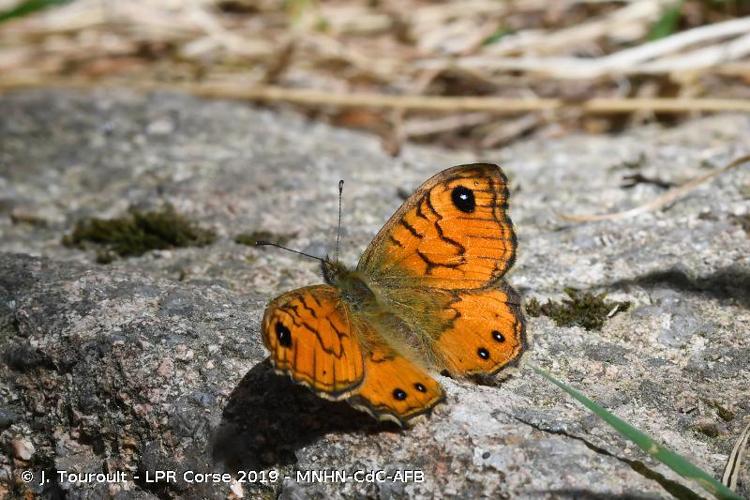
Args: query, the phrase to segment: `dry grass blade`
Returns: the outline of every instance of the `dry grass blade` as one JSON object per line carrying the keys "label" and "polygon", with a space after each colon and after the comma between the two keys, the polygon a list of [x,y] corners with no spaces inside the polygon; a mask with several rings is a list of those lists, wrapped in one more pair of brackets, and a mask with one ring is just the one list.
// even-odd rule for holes
{"label": "dry grass blade", "polygon": [[619,212],[604,214],[585,215],[565,214],[557,214],[561,219],[571,222],[586,222],[610,220],[619,220],[659,209],[672,203],[715,177],[750,161],[750,155],[745,155],[734,160],[725,166],[719,169],[702,176],[696,178],[680,186],[669,191],[647,203],[631,209]]}
{"label": "dry grass blade", "polygon": [[451,115],[442,118],[416,119],[407,121],[404,125],[404,133],[406,137],[418,137],[430,135],[483,124],[491,120],[493,116],[489,113],[475,112],[474,113]]}
{"label": "dry grass blade", "polygon": [[[711,68],[719,62],[729,62],[746,56],[748,47],[747,34],[750,30],[750,17],[746,17],[700,27],[598,58],[562,57],[541,57],[526,55],[519,57],[499,57],[492,55],[479,55],[458,60],[432,59],[425,59],[417,63],[417,67],[428,69],[447,68],[457,68],[490,71],[529,71],[564,79],[598,78],[610,74],[668,73],[672,71],[685,70],[697,71],[702,68]],[[686,67],[684,63],[685,57],[666,58],[671,54],[695,45],[713,40],[720,40],[729,37],[740,37],[733,41],[715,44],[707,49],[696,51],[701,57]]]}
{"label": "dry grass blade", "polygon": [[542,117],[538,114],[534,113],[524,115],[520,117],[501,123],[489,130],[480,142],[481,147],[486,148],[493,148],[507,143],[538,126],[542,121]]}
{"label": "dry grass blade", "polygon": [[749,438],[750,438],[750,422],[741,433],[728,458],[722,478],[722,483],[734,491],[736,490],[739,474],[741,469],[742,459],[746,451]]}
{"label": "dry grass blade", "polygon": [[608,69],[624,68],[676,52],[695,44],[732,36],[746,35],[750,30],[750,17],[746,17],[699,27],[629,49],[625,49],[603,58],[604,64]]}
{"label": "dry grass blade", "polygon": [[714,45],[691,51],[682,55],[668,58],[645,64],[640,67],[640,73],[652,73],[657,74],[678,71],[693,71],[697,68],[708,67],[730,61],[737,60],[750,54],[750,35],[746,35],[730,42]]}
{"label": "dry grass blade", "polygon": [[[463,111],[490,111],[496,113],[514,113],[532,110],[552,110],[563,106],[564,102],[559,99],[523,99],[487,97],[447,97],[412,95],[392,95],[372,93],[336,94],[326,91],[307,89],[295,89],[265,86],[244,87],[228,84],[207,84],[205,85],[186,85],[178,88],[200,96],[273,102],[286,102],[298,104],[318,106],[328,105],[346,107],[362,107],[454,112]],[[747,106],[750,113],[750,101]]]}

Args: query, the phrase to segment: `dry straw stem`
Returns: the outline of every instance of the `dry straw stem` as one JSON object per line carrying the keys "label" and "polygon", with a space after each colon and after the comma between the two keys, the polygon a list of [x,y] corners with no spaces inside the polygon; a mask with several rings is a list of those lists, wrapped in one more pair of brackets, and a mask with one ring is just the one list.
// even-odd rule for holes
{"label": "dry straw stem", "polygon": [[440,118],[411,119],[404,126],[404,134],[408,137],[417,137],[451,131],[462,128],[480,125],[485,123],[491,120],[493,116],[489,113],[483,112],[474,112],[464,114],[450,115]]}
{"label": "dry straw stem", "polygon": [[561,219],[571,222],[586,222],[623,219],[662,208],[672,203],[715,177],[750,161],[750,155],[744,155],[734,160],[725,166],[719,169],[694,179],[678,187],[673,189],[654,199],[644,204],[625,211],[605,214],[587,215],[563,214],[557,214]]}
{"label": "dry straw stem", "polygon": [[480,142],[481,147],[486,148],[491,148],[508,143],[514,139],[537,126],[543,121],[543,117],[537,113],[529,113],[522,116],[505,120],[496,124],[488,130]]}
{"label": "dry straw stem", "polygon": [[747,448],[749,437],[750,439],[750,422],[741,433],[730,454],[727,461],[722,478],[722,483],[734,491],[736,490],[743,457]]}
{"label": "dry straw stem", "polygon": [[[512,114],[534,111],[551,111],[572,109],[591,114],[629,113],[637,111],[647,111],[663,113],[705,112],[750,112],[750,100],[740,99],[664,98],[595,98],[581,102],[550,98],[459,97],[424,96],[420,95],[391,95],[371,93],[337,94],[326,91],[309,89],[293,89],[274,86],[248,86],[235,83],[171,84],[156,82],[127,83],[128,89],[144,91],[182,91],[199,97],[233,99],[266,102],[283,102],[311,106],[357,107],[449,112],[488,112],[496,114]],[[97,87],[116,87],[117,83],[82,80],[42,80],[17,79],[0,80],[0,93],[22,88],[47,87],[64,87],[89,89]]]}
{"label": "dry straw stem", "polygon": [[285,102],[303,105],[324,106],[381,108],[428,111],[459,112],[481,111],[502,114],[535,111],[551,111],[566,108],[579,109],[587,113],[601,114],[640,111],[679,113],[694,111],[725,111],[750,112],[750,100],[726,99],[654,98],[596,98],[580,102],[549,98],[457,97],[410,95],[391,95],[371,93],[339,94],[318,90],[285,88],[273,86],[260,86],[246,87],[233,84],[180,84],[176,88],[198,96],[270,102]]}
{"label": "dry straw stem", "polygon": [[[674,72],[690,72],[698,68],[709,68],[713,66],[720,65],[727,61],[737,60],[750,54],[750,35],[746,35],[727,43],[707,47],[691,51],[684,54],[644,64],[640,68],[640,73],[650,73],[654,74]],[[750,72],[750,65],[745,65],[746,72]],[[728,71],[724,69],[724,74]],[[747,30],[750,31],[750,25]]]}

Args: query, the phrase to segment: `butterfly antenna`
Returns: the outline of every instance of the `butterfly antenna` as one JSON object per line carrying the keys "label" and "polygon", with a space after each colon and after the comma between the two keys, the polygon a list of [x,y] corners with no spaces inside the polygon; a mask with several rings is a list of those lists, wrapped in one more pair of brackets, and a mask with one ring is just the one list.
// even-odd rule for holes
{"label": "butterfly antenna", "polygon": [[289,248],[273,242],[263,241],[255,241],[255,246],[270,246],[278,248],[300,255],[320,261],[324,261],[324,259],[320,257],[316,256],[300,251]]}
{"label": "butterfly antenna", "polygon": [[340,180],[338,185],[339,193],[338,216],[337,233],[335,251],[335,261],[338,261],[340,244],[341,230],[342,206],[342,196],[344,183],[344,179]]}

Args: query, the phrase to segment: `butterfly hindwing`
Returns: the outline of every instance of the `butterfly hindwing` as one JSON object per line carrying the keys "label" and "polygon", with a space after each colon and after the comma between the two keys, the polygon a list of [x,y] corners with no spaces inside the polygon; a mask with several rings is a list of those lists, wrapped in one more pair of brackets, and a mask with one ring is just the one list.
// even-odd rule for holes
{"label": "butterfly hindwing", "polygon": [[271,352],[271,360],[276,370],[289,375],[292,379],[309,387],[324,398],[341,399],[347,397],[362,383],[364,376],[364,363],[362,350],[350,320],[350,313],[345,303],[341,301],[338,290],[330,285],[318,285],[299,289],[283,294],[268,305],[263,318],[263,339],[266,346]]}
{"label": "butterfly hindwing", "polygon": [[518,296],[509,286],[502,283],[499,287],[489,289],[452,291],[450,298],[442,312],[442,316],[450,322],[446,327],[434,340],[433,349],[442,366],[454,376],[477,375],[492,375],[504,368],[517,365],[528,344]]}
{"label": "butterfly hindwing", "polygon": [[276,370],[290,375],[292,379],[309,387],[321,396],[330,399],[350,398],[351,405],[365,410],[382,420],[391,420],[403,425],[407,420],[428,410],[443,399],[444,393],[439,384],[423,369],[389,347],[374,327],[361,318],[354,321],[346,303],[341,300],[338,290],[328,285],[319,285],[291,291],[277,298],[267,307],[263,322],[263,336],[266,346],[271,352],[271,360]]}
{"label": "butterfly hindwing", "polygon": [[440,384],[415,362],[398,353],[388,346],[374,330],[367,332],[367,351],[365,355],[365,379],[349,402],[354,406],[370,413],[381,420],[391,420],[403,426],[409,419],[426,412],[444,399],[444,393]]}
{"label": "butterfly hindwing", "polygon": [[498,165],[478,163],[450,168],[430,178],[417,190],[387,222],[360,259],[357,269],[385,287],[399,287],[405,282],[416,282],[432,288],[459,289],[482,288],[499,279],[512,264],[515,258],[516,239],[511,222],[506,212],[508,195],[507,180]]}

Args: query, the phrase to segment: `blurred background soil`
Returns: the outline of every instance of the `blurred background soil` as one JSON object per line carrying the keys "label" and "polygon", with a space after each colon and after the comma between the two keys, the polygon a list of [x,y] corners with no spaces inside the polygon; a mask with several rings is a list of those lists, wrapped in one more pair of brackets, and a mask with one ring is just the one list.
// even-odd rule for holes
{"label": "blurred background soil", "polygon": [[426,142],[454,148],[497,148],[528,135],[555,137],[574,131],[612,133],[653,121],[671,125],[697,114],[719,111],[750,111],[750,0],[520,0],[516,1],[474,0],[451,2],[416,0],[383,1],[247,0],[136,0],[124,2],[97,0],[0,0],[0,92],[18,88],[54,85],[88,87],[111,85],[144,89],[177,89],[203,96],[245,99],[274,107],[293,106],[315,119],[369,131],[379,135],[387,152],[396,155],[405,141]]}

